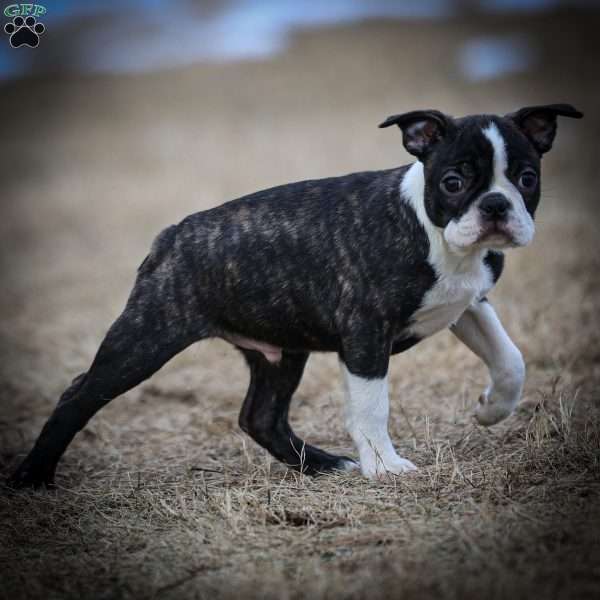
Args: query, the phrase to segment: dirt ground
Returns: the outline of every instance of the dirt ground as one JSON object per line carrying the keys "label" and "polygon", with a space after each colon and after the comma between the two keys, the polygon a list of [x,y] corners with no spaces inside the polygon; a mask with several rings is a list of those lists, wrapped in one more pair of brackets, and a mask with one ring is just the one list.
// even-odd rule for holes
{"label": "dirt ground", "polygon": [[[598,344],[600,297],[597,192],[600,89],[596,15],[567,12],[555,15],[421,23],[379,22],[300,33],[286,53],[264,62],[203,65],[168,72],[133,76],[51,77],[0,86],[2,213],[0,224],[0,474],[6,476],[28,450],[64,387],[88,366],[105,331],[124,305],[133,277],[156,232],[184,216],[254,190],[290,181],[408,163],[397,131],[376,129],[386,115],[416,108],[438,108],[455,115],[478,112],[505,112],[531,103],[570,102],[587,114],[583,121],[561,120],[555,147],[544,161],[543,195],[534,245],[510,254],[504,276],[490,298],[527,360],[528,377],[523,401],[514,417],[489,430],[475,425],[470,414],[487,376],[482,364],[446,332],[391,360],[392,437],[401,453],[419,466],[419,472],[376,484],[353,474],[311,479],[285,470],[238,430],[237,414],[249,379],[241,357],[225,342],[209,341],[189,348],[149,381],[107,406],[77,437],[59,466],[56,491],[16,492],[0,487],[0,598],[8,598],[442,598],[591,598],[600,593],[600,352]],[[354,452],[343,424],[338,363],[333,355],[313,355],[292,407],[292,423],[306,440],[333,451]],[[458,44],[468,36],[509,31],[530,35],[539,49],[540,66],[532,72],[485,83],[465,83],[454,65]]]}

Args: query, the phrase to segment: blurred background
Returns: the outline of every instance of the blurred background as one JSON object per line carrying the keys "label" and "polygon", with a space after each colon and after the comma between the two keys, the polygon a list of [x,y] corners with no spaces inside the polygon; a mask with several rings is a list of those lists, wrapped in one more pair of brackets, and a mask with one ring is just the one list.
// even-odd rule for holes
{"label": "blurred background", "polygon": [[[549,432],[536,452],[523,445],[542,397],[560,413],[563,399],[575,397],[589,417],[599,405],[600,355],[597,342],[600,308],[600,264],[597,199],[600,86],[600,3],[561,0],[264,0],[121,0],[45,0],[36,17],[46,28],[37,47],[12,48],[3,27],[21,7],[5,0],[0,45],[0,471],[6,475],[29,448],[62,391],[76,374],[86,370],[107,328],[122,309],[136,272],[158,230],[190,214],[262,188],[297,180],[394,167],[409,162],[397,130],[376,128],[388,114],[431,107],[458,116],[475,113],[507,113],[525,105],[569,102],[585,113],[584,121],[560,120],[554,149],[544,158],[543,197],[536,221],[538,234],[532,247],[509,254],[507,270],[491,298],[529,364],[523,412],[494,433],[472,428],[470,412],[486,376],[480,362],[450,336],[443,334],[392,360],[392,438],[424,471],[415,484],[422,502],[431,502],[431,512],[421,512],[410,491],[402,503],[385,487],[371,513],[348,511],[351,532],[368,535],[362,547],[341,541],[345,553],[327,557],[332,585],[369,585],[374,560],[393,555],[395,564],[380,571],[416,578],[419,599],[422,582],[436,581],[431,597],[438,597],[453,576],[460,586],[473,574],[496,593],[498,581],[559,589],[567,571],[574,585],[587,585],[581,565],[598,565],[567,522],[557,542],[557,521],[565,515],[583,515],[584,491],[571,493],[575,479],[587,487],[591,471],[579,445],[569,455]],[[178,508],[156,519],[178,476],[191,505],[199,501],[188,469],[195,463],[213,468],[215,494],[229,494],[230,473],[237,473],[239,489],[250,490],[267,458],[237,429],[237,415],[248,377],[238,353],[222,341],[209,341],[186,350],[153,379],[103,410],[76,440],[59,468],[58,484],[81,491],[72,495],[2,497],[4,538],[13,544],[2,549],[9,597],[47,597],[47,589],[71,589],[70,597],[133,597],[135,590],[156,593],[174,577],[194,571],[198,560],[238,563],[213,573],[225,598],[233,579],[264,574],[250,565],[238,570],[239,562],[258,555],[291,567],[297,556],[297,526],[274,538],[260,514],[247,513],[245,500],[231,513],[209,499],[183,519]],[[312,356],[292,412],[296,429],[311,441],[336,451],[353,452],[343,427],[335,356]],[[473,499],[467,502],[448,485],[448,511],[438,511],[439,496],[431,496],[439,457],[429,452],[435,440],[468,440],[472,446],[455,446],[459,462],[478,474],[493,462],[496,475],[461,490]],[[480,552],[461,533],[478,521],[469,512],[473,506],[510,520],[514,543],[500,517]],[[144,509],[131,499],[130,473],[157,482],[158,497]],[[514,516],[503,497],[493,506],[482,501],[497,489],[524,489]],[[392,554],[369,529],[378,518],[402,551]],[[309,499],[327,520],[340,499],[318,501],[321,481]],[[521,513],[541,528],[519,538]],[[281,504],[305,501],[292,484]],[[356,505],[375,492],[356,483]],[[521,473],[513,478],[514,457],[526,452]],[[545,461],[550,444],[563,463]],[[448,464],[448,481],[454,482],[456,465]],[[501,566],[490,571],[490,551]],[[222,545],[221,556],[204,537]],[[222,515],[241,514],[234,525]],[[307,575],[307,585],[325,580]],[[599,531],[583,522],[581,532]],[[242,544],[236,532],[248,528]]]}

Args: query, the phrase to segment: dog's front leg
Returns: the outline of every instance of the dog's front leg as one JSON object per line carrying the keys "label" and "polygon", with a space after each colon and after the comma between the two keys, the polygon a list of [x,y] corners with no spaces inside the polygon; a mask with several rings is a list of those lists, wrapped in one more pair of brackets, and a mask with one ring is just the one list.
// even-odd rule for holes
{"label": "dog's front leg", "polygon": [[354,346],[355,352],[346,352],[339,358],[344,383],[346,410],[346,426],[358,450],[362,475],[374,479],[381,479],[388,473],[398,474],[416,469],[415,465],[397,454],[390,439],[388,431],[389,405],[387,372],[389,360],[389,344],[382,344],[380,348],[368,349]]}
{"label": "dog's front leg", "polygon": [[520,399],[525,377],[525,366],[521,353],[509,337],[490,303],[485,299],[470,306],[451,329],[458,338],[483,360],[489,370],[491,383],[480,397],[474,416],[480,424],[487,426],[497,423],[510,415]]}

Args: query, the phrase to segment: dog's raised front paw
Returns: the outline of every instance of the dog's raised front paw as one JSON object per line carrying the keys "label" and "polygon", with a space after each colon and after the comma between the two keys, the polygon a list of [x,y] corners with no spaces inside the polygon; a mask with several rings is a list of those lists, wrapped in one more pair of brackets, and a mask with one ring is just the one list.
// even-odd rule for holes
{"label": "dog's raised front paw", "polygon": [[487,391],[480,395],[477,406],[474,413],[474,417],[479,424],[485,426],[490,426],[498,423],[512,414],[512,404],[508,404],[499,400],[494,400]]}

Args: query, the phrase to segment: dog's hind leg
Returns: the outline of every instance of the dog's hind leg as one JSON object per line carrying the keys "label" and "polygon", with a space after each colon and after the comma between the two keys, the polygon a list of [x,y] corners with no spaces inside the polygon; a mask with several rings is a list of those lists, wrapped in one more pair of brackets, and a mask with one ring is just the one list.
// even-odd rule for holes
{"label": "dog's hind leg", "polygon": [[270,363],[260,352],[249,350],[242,350],[250,369],[250,385],[239,416],[239,422],[242,429],[276,458],[295,470],[312,475],[338,470],[350,470],[358,466],[351,458],[333,455],[307,444],[295,435],[288,422],[288,412],[291,399],[299,384],[308,357],[308,353],[292,353],[283,351],[281,361],[277,364]]}
{"label": "dog's hind leg", "polygon": [[166,276],[149,272],[141,272],[125,309],[121,315],[113,324],[102,342],[90,368],[86,373],[79,375],[62,395],[54,411],[40,433],[33,449],[9,480],[9,485],[13,487],[36,487],[52,484],[57,463],[76,433],[82,429],[94,414],[111,400],[124,393],[151,376],[176,354],[192,343],[206,336],[207,327],[201,316],[190,310],[190,297],[174,297],[173,290],[182,293],[174,275],[170,283]]}

